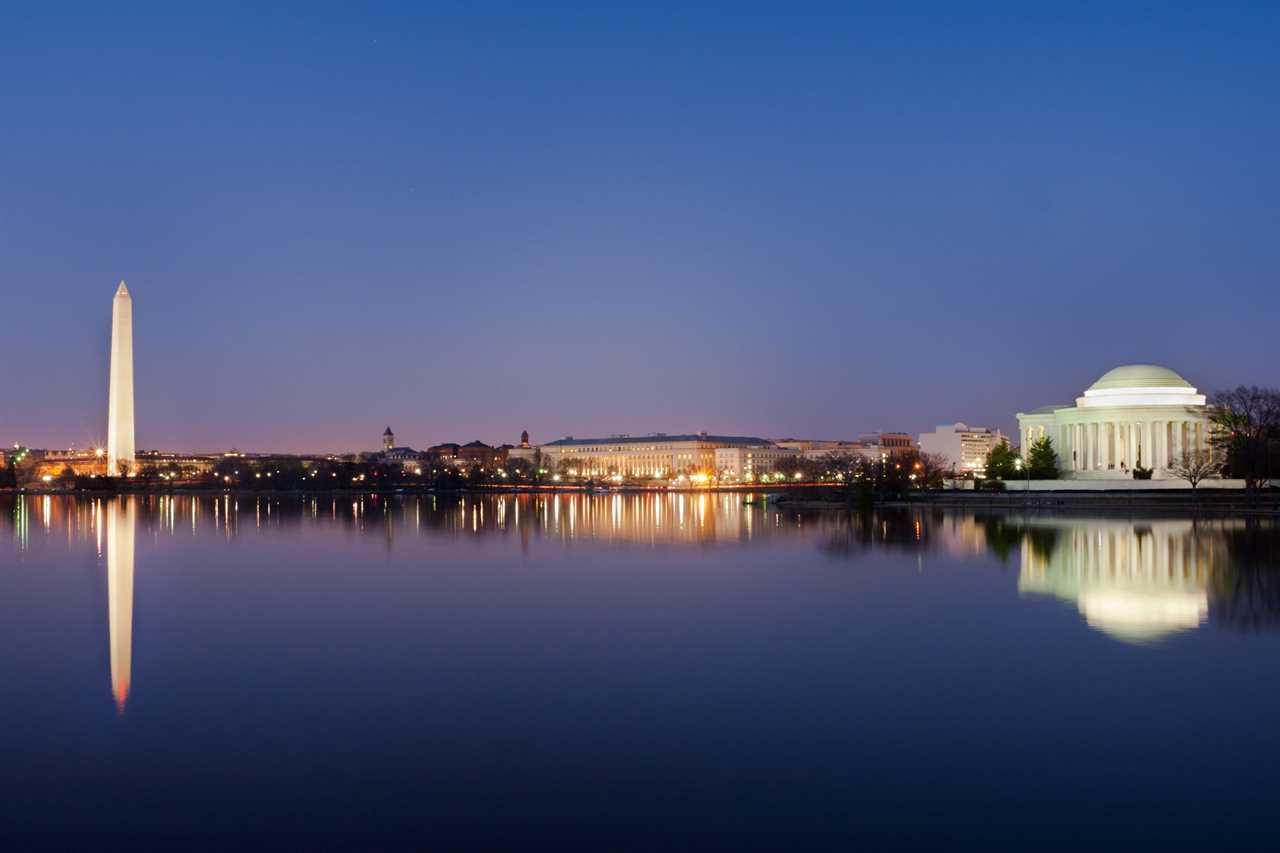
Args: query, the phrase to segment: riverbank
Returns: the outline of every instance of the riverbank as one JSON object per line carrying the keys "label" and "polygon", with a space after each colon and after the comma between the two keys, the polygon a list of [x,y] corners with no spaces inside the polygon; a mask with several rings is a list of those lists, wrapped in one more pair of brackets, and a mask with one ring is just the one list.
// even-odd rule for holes
{"label": "riverbank", "polygon": [[366,494],[389,495],[412,494],[422,495],[461,494],[632,494],[665,493],[695,494],[718,493],[756,494],[820,489],[829,490],[835,486],[824,484],[728,484],[679,486],[663,485],[630,485],[588,486],[581,484],[509,484],[480,485],[454,489],[425,486],[347,487],[280,489],[167,484],[129,485],[117,488],[71,488],[52,485],[22,488],[0,488],[0,494],[106,496],[120,494],[147,495],[232,495],[241,496],[264,495],[353,495]]}
{"label": "riverbank", "polygon": [[[1004,509],[1069,510],[1104,510],[1108,512],[1167,511],[1232,515],[1280,515],[1280,493],[1270,490],[1252,495],[1238,491],[1208,491],[1185,489],[1181,490],[1121,491],[1112,492],[1090,491],[1024,492],[1016,490],[1001,492],[945,491],[913,493],[907,498],[875,501],[874,507],[919,507],[958,508],[976,511]],[[793,510],[848,510],[852,505],[845,501],[816,499],[810,496],[791,498],[784,496],[778,500],[778,507]]]}

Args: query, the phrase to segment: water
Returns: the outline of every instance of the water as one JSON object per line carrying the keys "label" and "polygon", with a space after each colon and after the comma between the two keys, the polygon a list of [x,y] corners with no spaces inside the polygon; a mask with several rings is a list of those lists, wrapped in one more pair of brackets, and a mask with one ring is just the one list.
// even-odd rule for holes
{"label": "water", "polygon": [[0,497],[0,684],[4,684],[0,830],[69,849],[127,834],[138,847],[265,833],[313,833],[307,845],[397,842],[428,848],[753,849],[1262,849],[1273,847],[1280,758],[1280,533],[1273,521],[988,516],[913,510],[853,518],[742,505],[741,496],[708,494],[458,498]]}

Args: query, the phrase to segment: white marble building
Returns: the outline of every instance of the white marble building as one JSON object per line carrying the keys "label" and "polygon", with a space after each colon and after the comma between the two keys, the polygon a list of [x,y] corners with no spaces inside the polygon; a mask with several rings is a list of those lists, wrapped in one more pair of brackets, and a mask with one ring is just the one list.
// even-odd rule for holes
{"label": "white marble building", "polygon": [[1210,452],[1210,424],[1205,396],[1173,370],[1153,365],[1124,365],[1108,371],[1077,399],[1074,406],[1049,406],[1018,414],[1021,452],[1025,458],[1034,442],[1045,436],[1051,438],[1064,479],[1130,479],[1135,465],[1154,469],[1153,479],[1169,478],[1166,467],[1185,453]]}

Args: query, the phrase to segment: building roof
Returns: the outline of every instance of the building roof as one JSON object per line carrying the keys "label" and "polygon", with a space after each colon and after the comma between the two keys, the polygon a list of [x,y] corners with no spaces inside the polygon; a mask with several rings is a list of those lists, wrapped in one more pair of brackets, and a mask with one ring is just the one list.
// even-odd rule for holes
{"label": "building roof", "polygon": [[382,435],[387,436],[391,436],[394,434],[393,433],[390,427],[388,426]]}
{"label": "building roof", "polygon": [[468,448],[493,449],[492,447],[479,440],[473,440],[462,447]]}
{"label": "building roof", "polygon": [[568,437],[549,442],[544,446],[570,446],[616,444],[661,443],[700,441],[727,444],[756,445],[772,445],[767,439],[756,437],[697,434],[663,435],[633,436],[619,436],[600,438],[578,439]]}
{"label": "building roof", "polygon": [[1146,364],[1121,365],[1108,371],[1087,390],[1099,390],[1121,388],[1192,388],[1189,382],[1173,370],[1156,365]]}

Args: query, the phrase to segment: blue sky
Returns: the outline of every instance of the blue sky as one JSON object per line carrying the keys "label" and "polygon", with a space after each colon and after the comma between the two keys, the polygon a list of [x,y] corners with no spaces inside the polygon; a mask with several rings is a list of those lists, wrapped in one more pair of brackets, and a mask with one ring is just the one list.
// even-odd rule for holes
{"label": "blue sky", "polygon": [[221,4],[197,14],[160,4],[110,12],[97,4],[9,11],[0,37],[0,278],[7,313],[0,442],[86,445],[104,435],[110,297],[122,277],[135,295],[139,446],[333,451],[373,446],[388,423],[405,443],[553,437],[657,430],[846,437],[871,428],[916,431],[957,419],[1010,429],[1014,411],[1068,399],[1114,364],[1147,360],[1172,366],[1205,390],[1242,383],[1277,384],[1277,359],[1280,12],[1265,4],[788,4],[303,4]]}

